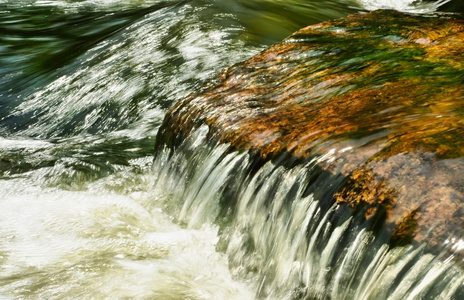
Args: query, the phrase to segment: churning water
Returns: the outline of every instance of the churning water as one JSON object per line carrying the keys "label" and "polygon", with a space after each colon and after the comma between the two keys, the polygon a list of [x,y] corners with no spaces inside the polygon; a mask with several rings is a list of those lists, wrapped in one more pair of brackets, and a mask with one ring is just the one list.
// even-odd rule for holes
{"label": "churning water", "polygon": [[424,254],[423,248],[399,248],[390,252],[383,238],[366,231],[367,225],[350,216],[332,221],[333,207],[321,207],[316,191],[310,193],[315,165],[345,151],[331,152],[304,165],[288,170],[269,162],[252,174],[247,171],[253,163],[245,153],[227,153],[225,146],[206,146],[204,139],[206,128],[200,128],[175,154],[161,148],[153,158],[155,136],[166,111],[175,103],[192,92],[222,68],[247,58],[303,26],[364,10],[389,7],[404,10],[433,11],[438,3],[427,4],[414,1],[320,1],[196,0],[192,1],[118,0],[48,1],[0,1],[0,299],[127,298],[158,299],[289,299],[296,298],[337,299],[417,299],[421,297],[448,299],[462,292],[463,273],[441,257]]}

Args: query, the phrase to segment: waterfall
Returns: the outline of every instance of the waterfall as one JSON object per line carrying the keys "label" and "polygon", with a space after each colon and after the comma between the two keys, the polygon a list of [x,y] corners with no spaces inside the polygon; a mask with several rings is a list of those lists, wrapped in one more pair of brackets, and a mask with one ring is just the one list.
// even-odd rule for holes
{"label": "waterfall", "polygon": [[259,165],[250,153],[231,151],[227,145],[213,145],[207,138],[207,125],[201,127],[174,150],[161,146],[154,161],[154,171],[157,176],[155,187],[160,203],[187,228],[199,228],[211,223],[217,224],[219,231],[219,242],[216,249],[226,252],[232,274],[255,283],[257,299],[450,299],[463,293],[464,272],[454,264],[452,256],[434,255],[425,251],[425,244],[391,247],[388,234],[373,227],[373,220],[366,220],[359,214],[353,214],[343,209],[336,203],[327,206],[327,195],[340,181],[339,175],[322,172],[318,165],[333,158],[333,153],[316,156],[305,163],[290,167],[283,165],[279,159]]}
{"label": "waterfall", "polygon": [[[459,299],[464,297],[462,265],[452,253],[462,251],[464,243],[459,236],[450,235],[438,252],[429,251],[426,244],[392,245],[386,228],[372,218],[365,218],[365,211],[351,210],[346,203],[333,201],[334,193],[348,177],[340,172],[341,162],[348,157],[361,165],[378,146],[376,139],[389,135],[388,128],[356,140],[325,144],[303,161],[285,154],[266,161],[247,151],[233,149],[230,144],[212,141],[210,127],[202,123],[184,140],[170,146],[157,134],[168,110],[215,78],[215,74],[253,56],[305,26],[379,8],[429,13],[448,1],[272,0],[0,0],[0,299],[313,299]],[[412,159],[421,172],[434,174],[435,181],[452,178],[454,174],[434,172],[435,165],[420,165],[424,161],[414,156],[397,155],[397,167]],[[416,75],[434,71],[437,76],[453,75],[459,81],[461,74],[433,66],[413,70]],[[339,92],[320,83],[317,87],[318,99]],[[388,35],[384,43],[404,42],[398,36]],[[325,51],[315,50],[305,53],[316,60]],[[453,161],[441,161],[441,170],[453,166]],[[359,61],[353,59],[346,67],[354,70]],[[439,106],[434,112],[444,114],[447,106]],[[275,138],[274,131],[264,133],[270,139]],[[405,184],[415,184],[403,174]],[[386,117],[394,108],[381,112]]]}

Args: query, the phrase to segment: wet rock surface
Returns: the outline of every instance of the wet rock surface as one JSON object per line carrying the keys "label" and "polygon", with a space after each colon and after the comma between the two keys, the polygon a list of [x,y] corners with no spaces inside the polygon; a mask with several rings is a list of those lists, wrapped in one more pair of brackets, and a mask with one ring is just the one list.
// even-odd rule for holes
{"label": "wet rock surface", "polygon": [[318,165],[325,171],[344,178],[333,190],[330,201],[363,214],[366,219],[376,218],[390,231],[392,245],[427,242],[429,248],[437,252],[446,248],[462,258],[460,239],[464,233],[464,19],[456,15],[413,15],[389,11],[375,11],[303,28],[280,43],[260,53],[249,60],[226,69],[216,78],[203,86],[201,90],[180,102],[169,111],[158,135],[158,143],[174,148],[196,128],[204,124],[209,126],[208,137],[210,141],[229,144],[232,150],[249,151],[262,161],[281,159],[282,155],[293,162],[300,162],[324,156]]}

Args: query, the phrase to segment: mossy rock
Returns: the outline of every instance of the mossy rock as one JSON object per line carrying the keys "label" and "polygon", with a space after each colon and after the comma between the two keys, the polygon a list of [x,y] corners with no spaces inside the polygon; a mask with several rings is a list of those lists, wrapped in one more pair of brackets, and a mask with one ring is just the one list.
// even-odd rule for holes
{"label": "mossy rock", "polygon": [[464,19],[456,15],[415,15],[384,10],[352,16],[303,28],[284,40],[246,61],[228,68],[194,94],[175,105],[168,113],[158,135],[158,143],[175,149],[194,129],[206,123],[209,128],[208,138],[212,141],[230,144],[231,150],[249,151],[262,161],[275,159],[285,154],[294,161],[301,162],[322,155],[330,156],[319,164],[325,171],[344,176],[343,182],[333,194],[332,201],[354,210],[365,209],[365,218],[369,219],[381,212],[384,224],[392,233],[392,246],[415,242],[427,242],[431,249],[441,250],[448,241],[462,237],[464,232]]}

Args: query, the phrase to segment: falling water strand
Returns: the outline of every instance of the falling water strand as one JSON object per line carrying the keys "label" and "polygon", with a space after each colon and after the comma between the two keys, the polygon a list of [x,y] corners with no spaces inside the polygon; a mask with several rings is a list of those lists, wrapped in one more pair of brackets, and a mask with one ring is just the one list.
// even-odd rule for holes
{"label": "falling water strand", "polygon": [[[356,216],[345,216],[339,213],[340,208],[337,204],[325,209],[314,194],[306,192],[312,187],[311,175],[321,161],[330,160],[332,155],[321,155],[302,165],[288,168],[268,162],[253,171],[250,155],[242,152],[230,152],[227,145],[210,145],[202,128],[203,134],[194,134],[174,151],[166,149],[160,150],[153,167],[161,174],[169,174],[169,179],[164,175],[159,178],[156,186],[159,194],[168,193],[169,197],[164,200],[166,206],[172,199],[185,200],[181,210],[173,214],[189,228],[198,228],[213,221],[220,226],[218,250],[226,252],[229,259],[229,267],[235,276],[253,283],[257,298],[270,299],[290,299],[304,297],[323,299],[330,297],[334,299],[415,299],[423,297],[443,299],[458,292],[463,282],[463,272],[450,261],[445,261],[425,251],[425,245],[389,248],[387,237],[381,235],[377,236],[372,233],[364,220]],[[180,181],[182,188],[175,190]],[[228,206],[229,210],[223,210],[221,206]],[[327,187],[317,186],[321,190]]]}

